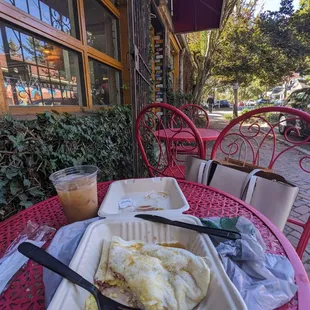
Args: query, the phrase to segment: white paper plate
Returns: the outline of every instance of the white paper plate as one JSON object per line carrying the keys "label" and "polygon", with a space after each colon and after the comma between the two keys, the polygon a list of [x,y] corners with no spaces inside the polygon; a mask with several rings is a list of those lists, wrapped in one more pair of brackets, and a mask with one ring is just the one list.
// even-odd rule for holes
{"label": "white paper plate", "polygon": [[[105,197],[98,211],[98,215],[102,217],[129,216],[133,216],[142,212],[143,211],[136,211],[136,207],[147,206],[151,206],[164,209],[159,211],[145,211],[142,213],[151,214],[156,214],[164,216],[171,214],[180,214],[189,209],[189,205],[175,178],[167,177],[159,178],[132,179],[116,181],[111,184]],[[126,200],[130,200],[132,207],[122,208],[119,206]]]}
{"label": "white paper plate", "polygon": [[[149,222],[136,218],[120,217],[117,219],[106,219],[98,221],[90,225],[87,229],[70,264],[70,267],[92,283],[99,264],[101,253],[103,239],[111,240],[112,236],[119,236],[125,240],[141,240],[148,243],[168,242],[177,241],[184,245],[186,249],[199,256],[206,257],[206,259],[211,271],[211,278],[209,290],[207,295],[197,308],[197,310],[204,310],[208,309],[217,310],[243,310],[247,308],[243,300],[235,287],[227,276],[216,251],[212,243],[207,235],[201,234],[181,228]],[[90,293],[63,279],[48,308],[49,310],[76,309],[74,310],[84,309],[86,300]],[[188,215],[182,215],[173,219],[197,225],[201,225],[199,219]]]}

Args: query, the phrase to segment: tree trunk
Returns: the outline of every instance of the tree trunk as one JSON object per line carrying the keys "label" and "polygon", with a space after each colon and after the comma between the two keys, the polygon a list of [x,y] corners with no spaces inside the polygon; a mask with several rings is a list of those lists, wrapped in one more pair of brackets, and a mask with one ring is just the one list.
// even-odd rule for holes
{"label": "tree trunk", "polygon": [[236,88],[234,88],[234,98],[233,113],[233,118],[237,118],[238,116],[238,89]]}
{"label": "tree trunk", "polygon": [[206,82],[210,75],[211,63],[211,61],[209,60],[205,60],[207,61],[203,67],[198,69],[198,75],[197,80],[193,94],[193,102],[196,104],[200,104],[201,102],[200,103],[203,94],[203,90]]}
{"label": "tree trunk", "polygon": [[287,97],[287,84],[288,84],[285,80],[284,89],[284,98],[281,99],[286,99]]}
{"label": "tree trunk", "polygon": [[199,70],[197,79],[195,87],[193,94],[193,101],[195,104],[199,104],[200,103],[199,100],[200,100],[204,85],[203,73],[204,72]]}
{"label": "tree trunk", "polygon": [[216,53],[219,46],[221,36],[228,20],[236,6],[236,4],[241,0],[228,0],[224,2],[222,14],[222,21],[221,26],[218,30],[208,31],[208,38],[206,42],[206,48],[205,55],[198,57],[200,54],[200,52],[194,52],[193,54],[196,65],[198,71],[197,75],[196,84],[193,93],[193,102],[200,105],[203,92],[203,89],[212,69],[212,59],[214,54]]}

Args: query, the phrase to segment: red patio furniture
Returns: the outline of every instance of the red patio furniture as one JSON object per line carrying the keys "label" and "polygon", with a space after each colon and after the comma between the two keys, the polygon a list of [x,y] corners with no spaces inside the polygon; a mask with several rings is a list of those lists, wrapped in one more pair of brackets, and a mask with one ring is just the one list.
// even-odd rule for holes
{"label": "red patio furniture", "polygon": [[[209,127],[209,118],[207,113],[201,106],[194,104],[185,104],[179,108],[182,112],[188,116],[195,125],[201,137],[203,142],[204,142],[205,152],[207,155],[207,142],[211,141],[215,141],[219,135],[219,131],[207,128]],[[189,148],[184,149],[181,145],[176,146],[178,153],[182,154],[183,153],[194,155],[198,155],[198,150],[193,147],[190,151]],[[172,124],[175,128],[180,127],[189,127],[185,122],[179,123],[181,122],[180,118],[179,120],[173,119]],[[161,139],[165,139],[166,132],[159,131],[157,134]],[[184,135],[184,138],[182,135],[182,139],[186,139],[194,141],[193,135]],[[172,135],[175,133],[167,131],[169,132],[167,133]],[[176,138],[180,139],[181,135],[178,135]],[[203,117],[199,116],[202,115]]]}
{"label": "red patio furniture", "polygon": [[[139,114],[136,121],[136,135],[143,160],[148,170],[150,176],[171,176],[180,179],[184,179],[185,175],[184,162],[186,153],[190,153],[195,149],[199,158],[205,158],[205,150],[202,139],[198,130],[190,119],[180,110],[168,104],[162,103],[156,103],[146,106]],[[179,127],[175,127],[177,123]]]}
{"label": "red patio furniture", "polygon": [[[305,310],[309,308],[310,300],[310,283],[302,263],[291,244],[283,234],[265,217],[256,210],[242,201],[230,195],[210,187],[189,182],[183,181],[178,181],[179,185],[185,196],[191,208],[185,213],[202,218],[210,217],[214,216],[219,217],[228,217],[243,216],[250,220],[260,232],[266,245],[266,252],[286,256],[290,261],[294,269],[295,275],[295,280],[298,287],[298,291],[294,297],[288,304],[284,305],[281,309],[296,309]],[[0,297],[0,309],[25,309],[41,310],[45,309],[44,297],[45,293],[42,276],[43,267],[32,261],[29,261],[26,266],[17,273],[7,289]],[[0,258],[4,253],[11,243],[24,229],[28,220],[30,219],[39,225],[43,224],[53,227],[57,230],[63,226],[68,224],[57,196],[55,196],[23,211],[5,221],[0,224],[0,233],[2,237],[0,240]],[[111,182],[98,183],[98,201],[100,205],[105,196]],[[44,248],[48,246],[53,236],[51,236]]]}
{"label": "red patio furniture", "polygon": [[[266,168],[282,175],[286,180],[290,181],[302,189],[302,184],[298,185],[298,179],[290,180],[290,169],[300,169],[299,175],[301,180],[309,180],[310,166],[310,156],[302,152],[301,146],[310,145],[310,114],[304,112],[299,110],[286,107],[264,107],[266,108],[255,109],[244,114],[230,122],[223,130],[216,141],[212,150],[211,158],[220,160],[243,166]],[[310,219],[304,223],[298,220],[289,218],[287,221],[304,229],[296,249],[301,258],[310,238]],[[283,155],[286,154],[289,161],[285,161]],[[275,210],[276,214],[282,210]]]}
{"label": "red patio furniture", "polygon": [[[209,129],[209,124],[210,122],[207,111],[201,106],[196,104],[185,104],[180,107],[180,110],[183,112],[191,119],[198,129],[204,143],[205,149],[207,155],[207,142],[214,141],[216,140],[219,135],[219,131],[211,129]],[[197,150],[193,150],[191,155],[193,155],[197,154]],[[179,151],[182,152],[181,148]]]}
{"label": "red patio furniture", "polygon": [[196,126],[198,128],[204,128],[208,129],[209,127],[209,119],[207,111],[201,106],[196,104],[183,104],[179,109],[189,117]]}

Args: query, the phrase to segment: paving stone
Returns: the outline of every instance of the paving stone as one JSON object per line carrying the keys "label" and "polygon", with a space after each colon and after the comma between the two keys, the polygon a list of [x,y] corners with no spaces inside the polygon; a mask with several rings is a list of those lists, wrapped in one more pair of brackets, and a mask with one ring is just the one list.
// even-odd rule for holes
{"label": "paving stone", "polygon": [[306,264],[304,265],[305,269],[305,270],[308,275],[308,280],[310,278],[309,274],[310,276],[310,264]]}
{"label": "paving stone", "polygon": [[287,223],[286,227],[287,225],[290,229],[291,227],[291,231],[293,230],[297,231],[301,233],[303,232],[303,228],[299,226],[295,225],[291,223]]}
{"label": "paving stone", "polygon": [[290,212],[290,217],[297,219],[299,219],[299,218],[301,215],[293,210]]}
{"label": "paving stone", "polygon": [[310,206],[309,206],[303,205],[305,206],[301,206],[294,209],[294,211],[303,215],[304,214],[308,214],[310,211]]}
{"label": "paving stone", "polygon": [[310,264],[310,254],[309,254],[305,251],[303,255],[303,256],[302,260],[304,264]]}
{"label": "paving stone", "polygon": [[286,225],[283,231],[284,234],[287,235],[293,231],[293,228],[288,226],[289,225]]}
{"label": "paving stone", "polygon": [[295,248],[297,247],[299,240],[299,239],[291,235],[288,235],[287,238]]}
{"label": "paving stone", "polygon": [[300,241],[301,233],[298,231],[294,230],[289,234],[299,239]]}
{"label": "paving stone", "polygon": [[296,200],[293,207],[300,207],[304,205],[306,203],[302,200]]}
{"label": "paving stone", "polygon": [[308,219],[310,214],[306,214],[299,216],[299,219],[305,223],[305,221],[306,223]]}
{"label": "paving stone", "polygon": [[300,198],[307,200],[310,198],[309,193],[299,193],[298,196]]}
{"label": "paving stone", "polygon": [[310,245],[308,241],[308,244],[306,248],[306,252],[310,255]]}

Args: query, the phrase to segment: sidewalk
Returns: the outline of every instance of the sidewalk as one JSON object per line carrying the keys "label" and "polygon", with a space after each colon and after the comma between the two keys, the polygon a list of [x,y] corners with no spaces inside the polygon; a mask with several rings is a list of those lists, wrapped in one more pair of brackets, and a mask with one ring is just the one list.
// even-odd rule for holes
{"label": "sidewalk", "polygon": [[[291,150],[281,156],[278,161],[276,167],[276,171],[283,176],[289,181],[293,183],[300,188],[299,193],[291,212],[290,217],[301,221],[305,223],[310,215],[310,177],[309,173],[304,172],[298,167],[299,169],[296,168],[299,164],[300,159],[305,156],[309,156],[309,150],[297,149],[299,150]],[[213,111],[213,113],[209,115],[210,119],[210,128],[213,129],[222,130],[229,122],[224,117],[225,112],[217,111]],[[284,233],[295,248],[297,246],[302,230],[303,229],[292,224],[287,224],[284,230]],[[303,263],[308,274],[310,277],[310,245],[309,242],[303,257]],[[262,149],[260,155],[262,159],[260,164],[264,166],[264,158],[268,159],[271,155],[272,146],[270,140],[270,149],[267,144]],[[278,152],[287,148],[287,144],[282,143],[280,134],[277,138],[277,152]],[[209,157],[212,148],[212,144],[208,144],[208,155]]]}

